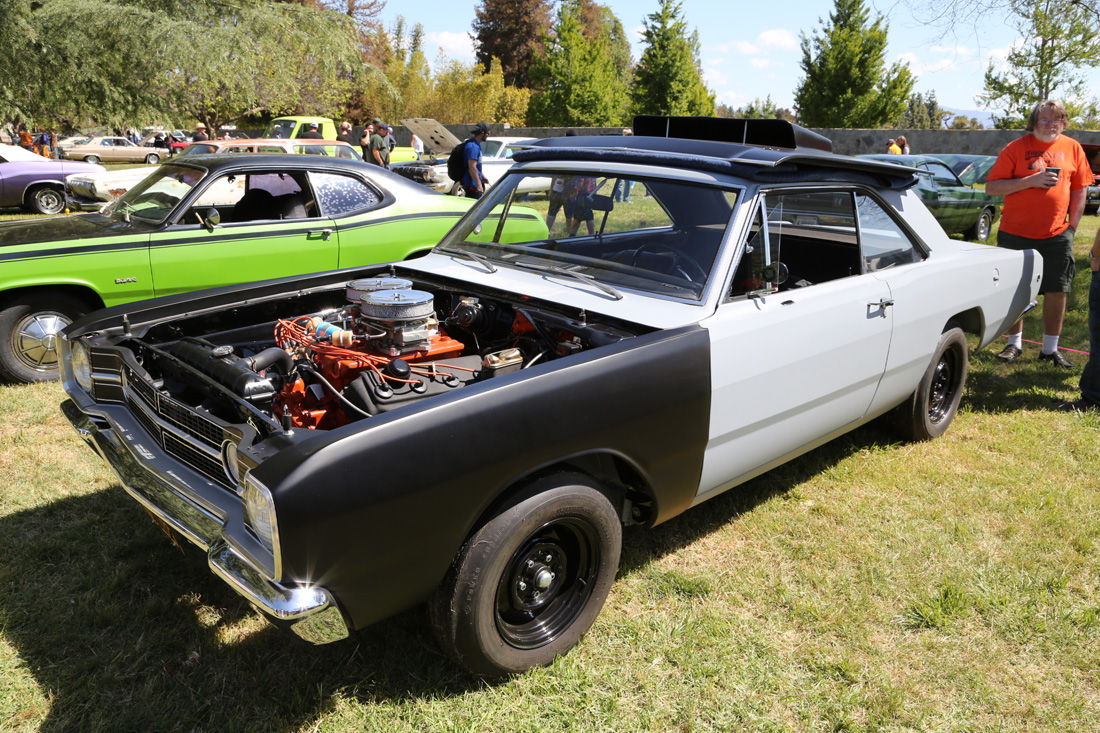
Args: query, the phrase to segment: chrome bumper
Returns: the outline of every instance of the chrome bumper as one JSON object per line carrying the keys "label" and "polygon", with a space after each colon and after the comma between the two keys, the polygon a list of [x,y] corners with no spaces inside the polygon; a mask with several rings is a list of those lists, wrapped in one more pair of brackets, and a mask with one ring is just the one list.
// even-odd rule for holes
{"label": "chrome bumper", "polygon": [[181,492],[144,466],[131,454],[105,417],[93,416],[83,411],[71,398],[61,404],[62,411],[80,435],[117,473],[125,490],[156,518],[206,552],[211,570],[275,624],[288,629],[306,641],[316,644],[330,643],[347,637],[349,633],[339,608],[327,590],[319,587],[295,586],[287,587],[266,578],[233,549],[223,538],[225,519],[217,509]]}

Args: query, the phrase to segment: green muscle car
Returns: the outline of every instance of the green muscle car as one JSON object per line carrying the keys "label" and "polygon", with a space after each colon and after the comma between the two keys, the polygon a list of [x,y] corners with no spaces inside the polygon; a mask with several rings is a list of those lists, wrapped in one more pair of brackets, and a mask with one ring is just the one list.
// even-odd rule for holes
{"label": "green muscle car", "polygon": [[[362,162],[303,156],[195,156],[163,165],[102,212],[0,224],[0,375],[13,381],[30,382],[57,378],[56,334],[78,317],[99,308],[165,295],[251,281],[403,259],[423,254],[438,242],[473,202],[438,194],[380,168]],[[545,233],[545,223],[533,213],[521,224]]]}
{"label": "green muscle car", "polygon": [[993,225],[999,218],[1003,204],[1003,198],[986,194],[984,190],[965,183],[946,162],[930,155],[900,155],[874,154],[858,156],[909,167],[917,169],[918,175],[916,188],[923,202],[947,233],[962,233],[966,239],[983,243],[988,240]]}

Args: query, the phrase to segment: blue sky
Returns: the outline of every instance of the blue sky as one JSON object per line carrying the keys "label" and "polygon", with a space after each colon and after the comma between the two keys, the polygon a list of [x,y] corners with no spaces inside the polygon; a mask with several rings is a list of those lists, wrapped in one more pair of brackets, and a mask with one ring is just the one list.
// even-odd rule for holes
{"label": "blue sky", "polygon": [[[707,84],[717,95],[718,101],[736,107],[770,96],[779,106],[790,107],[801,76],[799,34],[819,30],[833,8],[833,0],[682,0],[683,16],[689,28],[699,30],[702,66]],[[944,36],[944,29],[923,24],[902,3],[891,0],[868,0],[869,7],[889,17],[889,61],[906,60],[917,77],[916,91],[934,91],[941,107],[958,110],[979,110],[973,96],[981,92],[984,72],[991,59],[999,63],[1014,42],[1020,42],[1017,32],[1002,20],[987,18],[983,27],[961,26]],[[432,62],[441,48],[449,58],[473,61],[473,52],[469,35],[476,5],[472,0],[421,0],[416,3],[400,3],[390,0],[381,17],[389,29],[397,15],[403,14],[409,27],[419,22],[424,26],[427,58]],[[643,19],[658,8],[656,0],[604,0],[614,11],[632,39],[640,33]],[[635,62],[643,51],[640,41],[633,44]],[[1100,91],[1100,72],[1090,75]]]}

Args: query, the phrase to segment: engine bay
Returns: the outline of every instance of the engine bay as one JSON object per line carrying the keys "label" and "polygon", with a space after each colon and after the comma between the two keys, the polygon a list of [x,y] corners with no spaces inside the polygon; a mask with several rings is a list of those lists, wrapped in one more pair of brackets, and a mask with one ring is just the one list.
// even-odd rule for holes
{"label": "engine bay", "polygon": [[[328,430],[386,413],[397,408],[540,364],[617,342],[637,334],[632,327],[591,321],[583,310],[570,312],[491,292],[476,293],[443,284],[388,274],[351,280],[341,289],[233,309],[206,317],[159,324],[131,348],[158,391],[175,401],[228,422],[241,423],[240,400],[284,430]],[[220,389],[210,390],[211,379]]]}

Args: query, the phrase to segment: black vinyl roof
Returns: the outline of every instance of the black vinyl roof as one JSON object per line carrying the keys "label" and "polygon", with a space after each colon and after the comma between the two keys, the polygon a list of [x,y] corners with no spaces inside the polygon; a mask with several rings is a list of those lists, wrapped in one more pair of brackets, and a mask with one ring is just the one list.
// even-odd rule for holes
{"label": "black vinyl roof", "polygon": [[[863,183],[883,188],[906,188],[916,183],[916,174],[872,160],[833,154],[828,139],[784,120],[731,120],[727,121],[714,118],[647,118],[636,118],[638,130],[705,135],[703,139],[644,135],[620,136],[571,136],[548,138],[527,143],[531,147],[516,152],[513,157],[516,162],[541,161],[568,161],[617,162],[691,169],[733,175],[760,183],[785,183],[830,181]],[[739,142],[717,139],[724,131]],[[662,129],[660,119],[673,121]]]}

